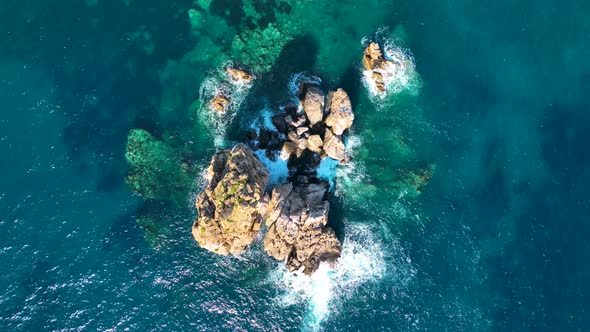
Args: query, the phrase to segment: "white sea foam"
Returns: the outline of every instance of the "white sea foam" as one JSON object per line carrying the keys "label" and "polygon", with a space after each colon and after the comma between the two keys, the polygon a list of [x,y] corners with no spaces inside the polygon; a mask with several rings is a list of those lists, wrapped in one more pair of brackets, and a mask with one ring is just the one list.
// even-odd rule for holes
{"label": "white sea foam", "polygon": [[[335,268],[325,264],[320,265],[319,269],[311,276],[288,272],[283,264],[271,273],[270,278],[283,292],[276,300],[279,305],[288,306],[300,303],[305,300],[308,304],[308,310],[306,314],[304,323],[307,328],[314,330],[319,328],[322,322],[326,320],[330,315],[338,315],[342,302],[354,297],[357,292],[374,285],[386,276],[389,281],[399,282],[405,285],[415,273],[411,266],[411,262],[404,253],[397,241],[387,241],[387,250],[383,249],[384,244],[376,236],[373,228],[365,224],[351,224],[346,227],[341,257],[339,259]],[[386,267],[386,257],[396,255],[396,266],[390,270]]]}
{"label": "white sea foam", "polygon": [[[226,147],[226,131],[235,116],[237,111],[247,95],[252,86],[252,82],[235,81],[227,77],[224,70],[232,63],[227,63],[213,71],[210,76],[203,81],[200,87],[199,94],[200,106],[198,110],[199,117],[204,123],[213,137],[215,147],[222,148]],[[226,112],[220,113],[214,110],[211,106],[210,101],[217,95],[221,95],[227,97],[230,102]]]}

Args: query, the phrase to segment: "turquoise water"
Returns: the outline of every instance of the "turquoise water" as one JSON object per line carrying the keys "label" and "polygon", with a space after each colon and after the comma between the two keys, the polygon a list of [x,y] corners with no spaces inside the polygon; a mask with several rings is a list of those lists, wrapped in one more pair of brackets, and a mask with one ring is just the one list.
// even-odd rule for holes
{"label": "turquoise water", "polygon": [[[587,95],[590,88],[590,4],[582,1],[489,2],[453,1],[281,1],[212,1],[208,10],[199,9],[203,1],[134,1],[112,0],[43,2],[9,0],[0,2],[0,171],[0,331],[74,330],[257,331],[267,330],[518,331],[583,331],[589,328],[590,258],[589,234],[590,184],[590,115]],[[342,260],[336,270],[321,269],[312,279],[295,278],[263,254],[260,240],[241,258],[218,257],[200,249],[190,235],[194,198],[202,184],[197,173],[194,187],[179,200],[146,200],[133,194],[123,180],[128,171],[124,147],[130,128],[144,128],[193,161],[197,172],[207,164],[216,147],[242,141],[245,129],[264,126],[263,110],[273,112],[292,97],[288,82],[301,72],[319,77],[325,90],[343,87],[351,97],[356,117],[348,142],[352,163],[339,166],[324,164],[321,174],[333,181],[332,220],[344,244]],[[374,97],[363,83],[360,61],[365,43],[375,38],[409,56],[416,68],[387,99]],[[204,114],[198,100],[217,88],[215,69],[232,59],[261,67],[253,86],[238,93],[242,102],[228,121],[213,121]],[[264,50],[251,46],[237,53],[234,35],[271,24],[280,32]],[[418,195],[404,180],[413,170],[434,168],[430,181]],[[188,12],[192,7],[202,17],[191,25]],[[275,180],[281,182],[281,164],[273,164]]]}

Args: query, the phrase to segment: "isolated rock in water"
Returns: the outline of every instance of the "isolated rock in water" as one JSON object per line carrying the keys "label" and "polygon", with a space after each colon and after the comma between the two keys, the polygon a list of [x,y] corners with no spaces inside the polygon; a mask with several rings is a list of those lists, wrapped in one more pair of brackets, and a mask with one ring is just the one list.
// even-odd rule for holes
{"label": "isolated rock in water", "polygon": [[259,210],[269,176],[269,173],[246,145],[238,144],[232,149],[220,150],[214,155],[208,170],[208,177],[209,181],[205,189],[198,197],[196,201],[196,207],[198,211],[198,219],[193,223],[192,232],[194,237],[201,247],[221,255],[231,254],[236,255],[242,253],[253,240],[260,228],[261,216]]}
{"label": "isolated rock in water", "polygon": [[320,135],[315,134],[317,135],[310,135],[307,140],[308,144],[307,143],[307,148],[311,151],[316,153],[321,154],[323,150],[322,151],[323,142],[320,136]]}
{"label": "isolated rock in water", "polygon": [[343,142],[342,137],[338,135],[335,135],[329,127],[326,127],[323,145],[323,149],[326,155],[331,158],[342,162],[346,160],[345,150],[345,146]]}
{"label": "isolated rock in water", "polygon": [[391,72],[395,71],[396,63],[390,60],[385,59],[379,45],[372,41],[367,47],[363,55],[363,65],[366,70],[371,71],[369,80],[372,80],[378,92],[382,93],[386,91],[386,87],[385,76],[389,76]]}
{"label": "isolated rock in water", "polygon": [[336,92],[329,92],[327,110],[327,116],[325,122],[326,126],[331,127],[334,134],[338,135],[342,135],[344,131],[348,129],[352,126],[354,119],[354,115],[349,97],[343,89],[339,88]]}
{"label": "isolated rock in water", "polygon": [[322,121],[324,113],[323,114],[324,109],[325,97],[322,91],[316,86],[307,86],[304,90],[305,95],[302,101],[302,106],[311,126],[312,126],[321,121]]}
{"label": "isolated rock in water", "polygon": [[229,107],[230,102],[229,99],[220,94],[218,94],[211,100],[210,104],[213,110],[218,111],[216,112],[222,113],[226,112]]}
{"label": "isolated rock in water", "polygon": [[252,80],[252,76],[246,72],[242,70],[230,67],[229,67],[227,68],[226,69],[226,74],[234,81],[240,83],[250,83]]}
{"label": "isolated rock in water", "polygon": [[326,226],[330,203],[325,199],[328,186],[327,182],[311,183],[302,182],[298,184],[288,183],[277,187],[273,190],[271,199],[266,210],[265,223],[269,229],[264,240],[265,251],[271,256],[278,260],[286,260],[288,271],[301,271],[308,275],[316,271],[321,262],[335,263],[341,252],[341,245],[334,232],[331,228]]}

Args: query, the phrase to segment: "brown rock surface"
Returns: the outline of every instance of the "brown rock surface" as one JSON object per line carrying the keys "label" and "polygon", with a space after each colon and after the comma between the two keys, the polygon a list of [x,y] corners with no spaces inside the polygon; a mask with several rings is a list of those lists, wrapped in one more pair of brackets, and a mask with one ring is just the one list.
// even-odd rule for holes
{"label": "brown rock surface", "polygon": [[315,124],[323,119],[324,111],[325,98],[324,94],[319,87],[315,86],[310,86],[305,90],[305,95],[302,101],[302,105],[305,113],[306,114],[311,126],[315,125]]}
{"label": "brown rock surface", "polygon": [[220,113],[224,113],[228,108],[230,103],[229,99],[220,94],[217,94],[210,102],[210,106],[211,104],[212,109]]}
{"label": "brown rock surface", "polygon": [[233,81],[237,82],[250,83],[252,80],[252,76],[246,72],[242,70],[235,68],[229,67],[227,68],[226,69],[226,73]]}
{"label": "brown rock surface", "polygon": [[325,134],[323,144],[323,149],[326,155],[331,158],[340,161],[346,160],[345,150],[345,146],[343,142],[342,137],[333,133],[331,129],[327,127],[325,130]]}
{"label": "brown rock surface", "polygon": [[334,134],[341,135],[352,126],[354,119],[354,115],[349,97],[343,89],[339,88],[334,92],[330,92],[328,97],[327,114],[325,122],[326,126],[331,127]]}
{"label": "brown rock surface", "polygon": [[300,271],[308,275],[316,271],[321,262],[335,263],[341,252],[341,245],[334,232],[331,228],[326,226],[329,209],[329,203],[325,198],[328,187],[327,182],[313,183],[307,183],[303,181],[296,185],[289,183],[276,187],[268,204],[266,212],[265,222],[269,229],[264,241],[264,247],[266,252],[277,260],[287,260],[286,264],[289,271]]}
{"label": "brown rock surface", "polygon": [[253,240],[259,230],[262,217],[259,210],[269,176],[269,173],[246,145],[240,143],[230,150],[219,150],[213,157],[208,170],[208,177],[209,181],[204,191],[200,193],[196,201],[198,216],[192,227],[192,234],[201,247],[221,255],[231,254],[236,255],[242,253]]}

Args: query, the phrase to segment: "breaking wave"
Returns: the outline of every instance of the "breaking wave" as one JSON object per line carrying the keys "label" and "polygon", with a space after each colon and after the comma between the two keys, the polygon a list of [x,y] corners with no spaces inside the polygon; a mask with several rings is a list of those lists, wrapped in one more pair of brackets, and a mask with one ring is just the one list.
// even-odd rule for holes
{"label": "breaking wave", "polygon": [[[340,314],[345,301],[350,300],[358,294],[376,286],[378,281],[386,277],[404,287],[412,278],[415,273],[410,260],[397,241],[388,240],[386,248],[374,229],[366,224],[347,223],[341,256],[335,269],[326,264],[321,264],[318,270],[311,276],[288,272],[282,264],[269,275],[270,281],[276,285],[282,292],[275,300],[278,305],[286,307],[306,302],[307,308],[303,324],[306,329],[313,330],[318,330],[323,322],[331,316]],[[388,269],[386,262],[390,256],[395,256],[396,266],[392,269]]]}

